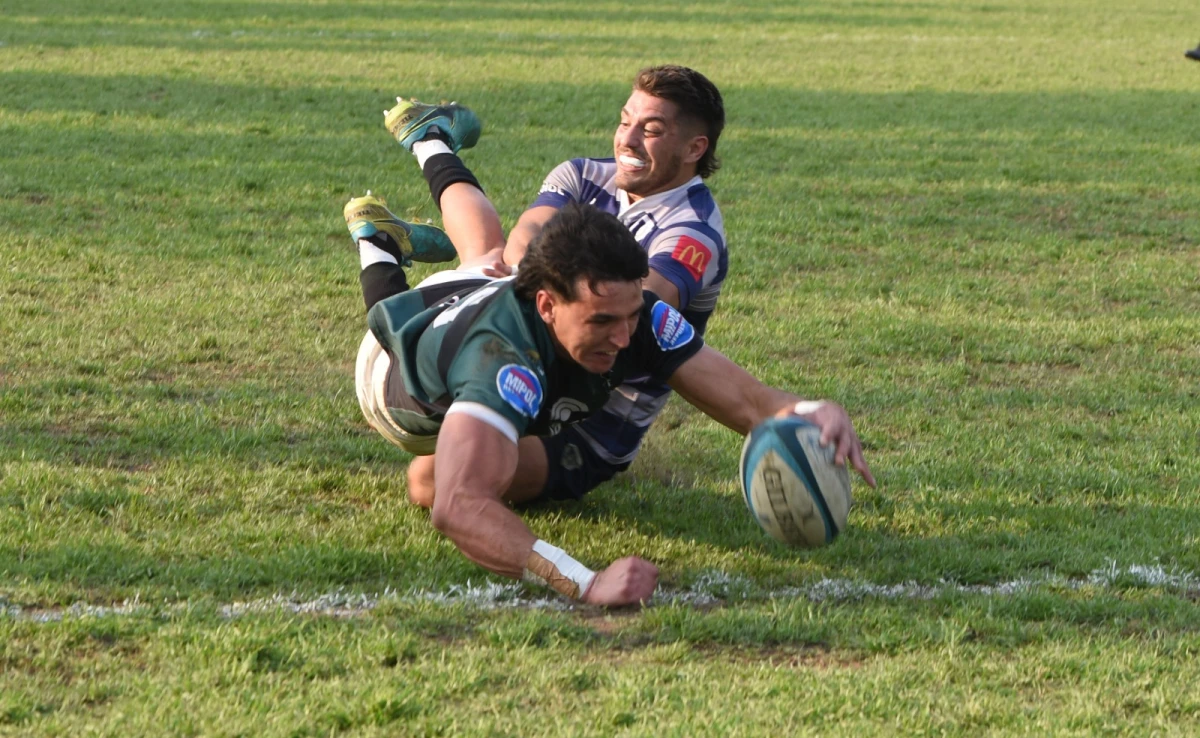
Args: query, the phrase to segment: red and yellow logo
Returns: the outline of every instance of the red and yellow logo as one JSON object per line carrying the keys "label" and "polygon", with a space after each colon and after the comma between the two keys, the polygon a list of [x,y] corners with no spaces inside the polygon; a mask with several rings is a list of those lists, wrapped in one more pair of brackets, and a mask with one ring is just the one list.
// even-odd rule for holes
{"label": "red and yellow logo", "polygon": [[699,241],[686,235],[680,237],[671,255],[673,259],[681,263],[697,281],[701,281],[704,273],[712,257],[710,249]]}

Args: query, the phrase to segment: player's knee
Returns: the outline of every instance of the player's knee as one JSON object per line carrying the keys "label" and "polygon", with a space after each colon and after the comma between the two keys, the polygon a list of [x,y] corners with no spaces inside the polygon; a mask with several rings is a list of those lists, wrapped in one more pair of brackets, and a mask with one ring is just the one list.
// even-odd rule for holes
{"label": "player's knee", "polygon": [[434,499],[434,491],[432,485],[427,488],[414,486],[410,484],[408,495],[409,501],[413,504],[427,509],[432,508]]}

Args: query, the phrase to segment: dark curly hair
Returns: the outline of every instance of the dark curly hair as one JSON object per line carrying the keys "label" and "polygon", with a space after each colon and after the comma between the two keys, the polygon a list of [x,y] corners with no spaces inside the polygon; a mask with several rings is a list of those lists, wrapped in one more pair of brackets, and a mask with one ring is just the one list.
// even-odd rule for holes
{"label": "dark curly hair", "polygon": [[577,299],[576,284],[582,277],[593,291],[600,282],[627,282],[645,278],[648,274],[648,256],[626,226],[614,216],[589,205],[572,202],[567,204],[554,215],[531,242],[519,266],[514,288],[519,297],[532,300],[539,289],[547,289],[571,302]]}

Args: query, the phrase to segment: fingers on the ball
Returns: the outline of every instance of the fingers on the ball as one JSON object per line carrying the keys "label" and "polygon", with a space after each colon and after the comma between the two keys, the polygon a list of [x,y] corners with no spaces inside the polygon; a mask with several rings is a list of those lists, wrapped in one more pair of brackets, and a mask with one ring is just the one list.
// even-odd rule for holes
{"label": "fingers on the ball", "polygon": [[852,460],[853,465],[859,472],[867,483],[873,488],[877,486],[876,480],[873,476],[865,459],[859,451]]}
{"label": "fingers on the ball", "polygon": [[852,432],[847,428],[843,428],[840,433],[837,442],[834,463],[838,465],[844,465],[848,457],[852,454],[854,447],[854,437]]}

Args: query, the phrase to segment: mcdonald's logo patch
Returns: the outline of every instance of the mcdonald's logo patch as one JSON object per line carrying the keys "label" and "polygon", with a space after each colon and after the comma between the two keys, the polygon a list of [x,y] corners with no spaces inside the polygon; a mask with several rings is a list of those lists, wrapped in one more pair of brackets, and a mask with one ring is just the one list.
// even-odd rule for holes
{"label": "mcdonald's logo patch", "polygon": [[712,253],[709,248],[699,241],[686,235],[682,235],[677,243],[671,255],[673,259],[682,264],[696,281],[701,281],[705,271],[712,257]]}

